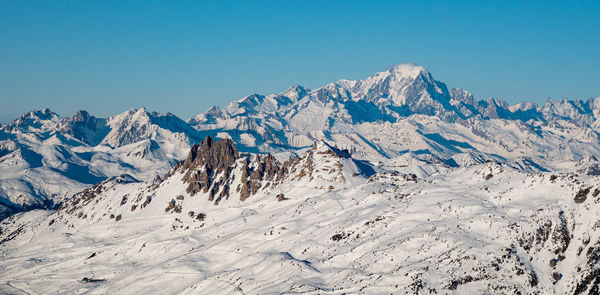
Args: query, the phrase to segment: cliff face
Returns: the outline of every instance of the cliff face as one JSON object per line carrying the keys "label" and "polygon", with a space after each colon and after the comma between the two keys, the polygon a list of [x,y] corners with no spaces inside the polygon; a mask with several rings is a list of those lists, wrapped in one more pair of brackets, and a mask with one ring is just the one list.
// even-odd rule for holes
{"label": "cliff face", "polygon": [[[206,139],[198,144],[193,145],[187,158],[176,166],[174,170],[179,170],[185,173],[183,179],[184,183],[188,183],[187,192],[192,196],[201,191],[205,193],[209,192],[209,199],[213,201],[218,192],[217,198],[214,202],[218,203],[222,197],[229,198],[229,182],[234,165],[239,158],[239,154],[231,139],[225,139],[215,142],[211,137],[207,137]],[[218,180],[215,176],[221,176]]]}
{"label": "cliff face", "polygon": [[[208,194],[209,200],[218,204],[223,198],[228,199],[231,193],[231,187],[236,183],[235,192],[242,201],[254,194],[262,187],[276,186],[286,175],[289,166],[293,164],[296,160],[287,161],[283,164],[278,161],[271,154],[251,156],[247,154],[241,157],[231,139],[224,139],[217,141],[208,136],[204,141],[192,146],[188,157],[174,168],[174,172],[183,172],[183,182],[188,184],[186,191],[192,196],[200,192]],[[234,170],[238,172],[238,180],[234,174]]]}

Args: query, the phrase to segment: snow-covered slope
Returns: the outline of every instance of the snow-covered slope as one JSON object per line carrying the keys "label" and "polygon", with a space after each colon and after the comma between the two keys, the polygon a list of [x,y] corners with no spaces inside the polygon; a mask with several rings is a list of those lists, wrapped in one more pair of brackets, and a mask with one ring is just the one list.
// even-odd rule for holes
{"label": "snow-covered slope", "polygon": [[378,170],[366,163],[352,158],[349,153],[321,142],[283,163],[268,155],[253,155],[239,152],[230,140],[214,141],[208,138],[193,147],[186,158],[161,178],[151,182],[140,182],[128,175],[112,178],[73,196],[56,211],[37,210],[12,216],[0,225],[0,249],[3,258],[0,262],[0,291],[7,293],[68,293],[255,294],[305,293],[316,294],[454,293],[463,294],[595,294],[600,284],[598,268],[600,237],[597,221],[600,217],[600,179],[594,176],[552,173],[526,173],[508,166],[491,162],[464,167],[439,169],[424,178],[391,170]]}
{"label": "snow-covered slope", "polygon": [[109,177],[126,173],[134,175],[137,179],[150,179],[169,170],[177,161],[185,157],[191,144],[199,140],[199,133],[182,120],[170,114],[164,115],[148,112],[144,109],[128,111],[122,114],[106,119],[95,118],[82,110],[71,118],[62,118],[47,109],[25,114],[11,123],[3,125],[0,129],[0,217],[15,211],[34,208],[49,208],[62,201],[65,197],[95,184]]}

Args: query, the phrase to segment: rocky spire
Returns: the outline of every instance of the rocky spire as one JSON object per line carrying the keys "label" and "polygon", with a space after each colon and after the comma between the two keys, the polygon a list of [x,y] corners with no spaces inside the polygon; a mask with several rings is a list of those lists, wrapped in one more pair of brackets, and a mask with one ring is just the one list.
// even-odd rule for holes
{"label": "rocky spire", "polygon": [[[174,169],[185,172],[183,181],[188,184],[187,192],[193,195],[201,191],[205,193],[210,191],[209,199],[213,201],[215,194],[219,191],[221,184],[227,183],[230,177],[236,161],[240,156],[231,139],[222,139],[215,142],[213,138],[209,136],[198,144],[194,144],[191,149],[186,160],[179,163]],[[228,196],[228,189],[222,189],[219,198]],[[224,176],[215,182],[216,176],[221,174]]]}

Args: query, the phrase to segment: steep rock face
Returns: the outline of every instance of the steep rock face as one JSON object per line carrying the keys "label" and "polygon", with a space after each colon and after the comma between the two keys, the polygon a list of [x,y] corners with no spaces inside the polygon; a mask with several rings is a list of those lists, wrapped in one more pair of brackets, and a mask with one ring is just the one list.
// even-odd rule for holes
{"label": "steep rock face", "polygon": [[[225,139],[215,142],[211,137],[207,137],[206,139],[198,144],[193,145],[189,154],[185,161],[180,162],[174,169],[186,172],[183,178],[184,182],[189,184],[186,191],[192,196],[201,191],[205,193],[210,190],[210,194],[209,198],[212,202],[221,185],[225,186],[215,202],[217,203],[223,197],[228,197],[228,187],[234,164],[239,157],[238,151],[233,144],[233,140]],[[216,180],[216,176],[222,177]]]}
{"label": "steep rock face", "polygon": [[68,134],[81,141],[93,146],[99,144],[102,139],[103,133],[109,132],[107,125],[107,120],[102,118],[97,118],[91,115],[86,111],[80,110],[71,118],[65,118],[59,128],[59,132],[63,134]]}
{"label": "steep rock face", "polygon": [[[183,181],[188,184],[186,191],[192,196],[200,192],[208,194],[209,200],[218,204],[223,198],[227,199],[232,192],[230,187],[236,182],[237,186],[235,191],[242,201],[254,194],[262,187],[265,181],[268,187],[273,182],[281,181],[285,175],[286,168],[280,163],[270,154],[262,156],[243,155],[241,158],[231,139],[223,139],[215,142],[211,137],[208,137],[197,145],[193,145],[187,159],[177,164],[173,170],[184,173]],[[239,181],[232,174],[235,168],[238,173]]]}
{"label": "steep rock face", "polygon": [[271,185],[274,187],[285,177],[288,170],[287,168],[290,164],[289,160],[282,165],[270,154],[262,157],[257,154],[252,163],[251,164],[248,158],[243,160],[241,180],[241,188],[240,186],[236,189],[240,194],[240,200],[244,200],[254,194],[256,194],[266,180],[265,188],[267,188]]}

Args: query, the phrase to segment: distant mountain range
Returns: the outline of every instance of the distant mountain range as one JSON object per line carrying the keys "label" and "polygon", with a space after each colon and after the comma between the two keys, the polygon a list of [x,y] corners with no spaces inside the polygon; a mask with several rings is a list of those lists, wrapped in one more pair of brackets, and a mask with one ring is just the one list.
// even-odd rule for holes
{"label": "distant mountain range", "polygon": [[353,158],[371,162],[376,169],[405,171],[426,175],[445,167],[467,166],[491,161],[505,164],[523,171],[576,171],[587,174],[596,174],[600,172],[596,155],[600,154],[600,97],[586,100],[549,100],[541,106],[528,102],[511,105],[497,99],[477,100],[464,89],[448,89],[444,83],[437,81],[424,67],[402,64],[359,81],[341,80],[313,90],[300,86],[294,86],[279,94],[265,96],[256,94],[234,101],[223,109],[215,107],[186,121],[172,115],[132,109],[109,118],[97,118],[82,110],[72,117],[61,117],[48,109],[26,113],[14,121],[0,126],[0,204],[1,215],[28,209],[54,206],[74,193],[110,177],[126,174],[140,180],[150,180],[165,173],[186,156],[191,146],[208,136],[232,139],[241,152],[270,153],[282,161],[305,150],[318,140],[349,152]]}

